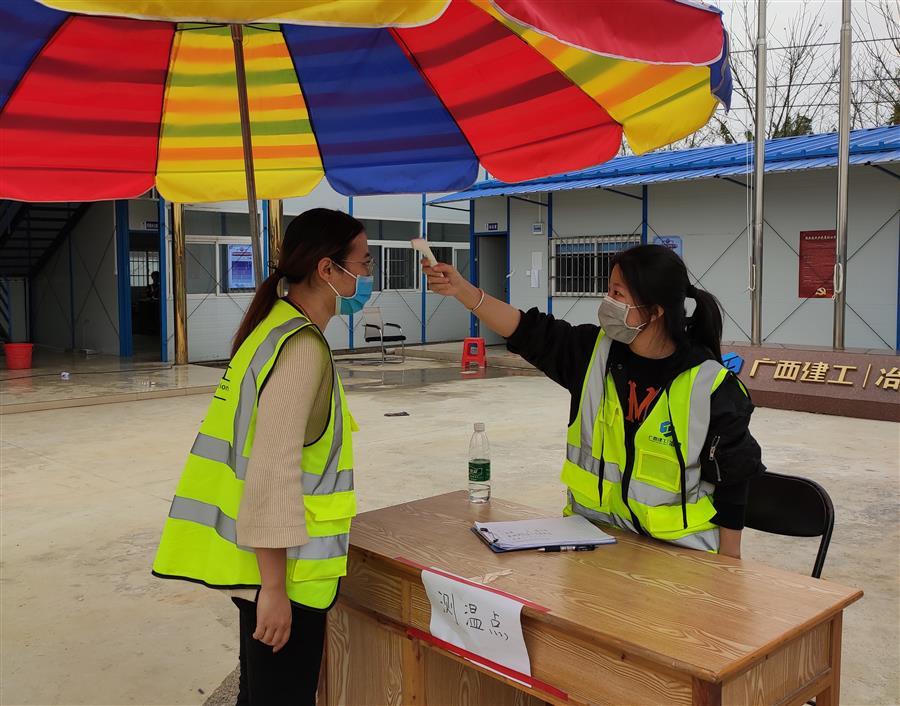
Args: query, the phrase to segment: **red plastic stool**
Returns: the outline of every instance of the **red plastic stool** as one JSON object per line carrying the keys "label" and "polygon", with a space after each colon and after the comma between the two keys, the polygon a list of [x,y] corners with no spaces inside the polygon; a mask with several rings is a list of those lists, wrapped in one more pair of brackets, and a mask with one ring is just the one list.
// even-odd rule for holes
{"label": "red plastic stool", "polygon": [[474,363],[483,368],[487,368],[485,343],[483,338],[478,337],[474,338],[465,338],[464,341],[461,365],[463,369],[468,368],[470,364]]}

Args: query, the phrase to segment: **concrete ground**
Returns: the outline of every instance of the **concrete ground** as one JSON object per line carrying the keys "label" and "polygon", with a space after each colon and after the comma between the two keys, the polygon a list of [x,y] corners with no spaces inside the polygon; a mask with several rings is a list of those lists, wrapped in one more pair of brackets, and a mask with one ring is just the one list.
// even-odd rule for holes
{"label": "concrete ground", "polygon": [[[221,684],[236,667],[236,610],[226,598],[202,587],[152,578],[149,572],[159,533],[187,452],[208,404],[205,396],[195,395],[0,416],[0,570],[2,577],[0,603],[0,704],[202,704],[222,684],[216,703],[233,703],[233,682]],[[345,376],[351,407],[362,429],[357,438],[357,490],[363,511],[466,487],[466,451],[473,421],[484,421],[493,446],[494,493],[556,514],[564,497],[558,478],[568,407],[567,393],[546,379],[518,369],[514,378],[489,368],[489,378],[463,374],[454,366],[435,361],[410,360],[407,365],[384,368],[353,363]],[[844,704],[900,704],[898,629],[900,614],[900,513],[900,428],[896,424],[759,409],[752,424],[770,470],[807,475],[823,484],[835,500],[837,523],[824,578],[865,589],[866,597],[847,611],[844,622],[843,699]],[[810,572],[816,541],[779,538],[746,532],[745,556],[798,572]],[[403,410],[410,416],[385,417]]]}
{"label": "concrete ground", "polygon": [[[175,366],[158,362],[141,362],[103,355],[82,356],[76,353],[59,353],[36,348],[32,368],[25,370],[10,370],[0,366],[0,415],[65,408],[197,394],[208,395],[214,390],[221,376],[221,371],[197,365]],[[67,372],[67,380],[61,376]]]}

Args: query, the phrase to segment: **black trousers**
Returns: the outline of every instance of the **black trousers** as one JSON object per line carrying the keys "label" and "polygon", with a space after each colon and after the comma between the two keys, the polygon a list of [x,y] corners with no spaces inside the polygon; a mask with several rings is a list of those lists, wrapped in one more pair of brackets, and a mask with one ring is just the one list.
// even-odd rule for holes
{"label": "black trousers", "polygon": [[236,706],[315,706],[316,694],[325,638],[326,612],[308,608],[292,603],[292,622],[289,640],[278,653],[273,653],[272,648],[252,637],[256,627],[256,603],[238,598],[232,598],[240,612],[240,670],[239,691]]}

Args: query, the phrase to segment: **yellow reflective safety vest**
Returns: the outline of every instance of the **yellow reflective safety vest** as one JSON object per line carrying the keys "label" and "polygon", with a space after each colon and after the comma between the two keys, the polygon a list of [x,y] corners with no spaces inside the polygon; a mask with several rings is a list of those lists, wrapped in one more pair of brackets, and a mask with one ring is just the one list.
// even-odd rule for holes
{"label": "yellow reflective safety vest", "polygon": [[[159,577],[187,579],[216,588],[259,587],[261,581],[254,549],[237,544],[236,522],[249,458],[253,447],[259,395],[287,339],[306,328],[318,329],[292,305],[280,299],[237,351],[219,385],[192,448],[167,518],[152,572]],[[290,600],[313,608],[328,609],[335,599],[340,576],[345,576],[351,519],[357,513],[353,479],[352,432],[357,429],[348,409],[342,385],[332,360],[333,390],[328,426],[318,441],[304,447],[302,458],[302,497],[309,543],[287,549],[286,589]]]}
{"label": "yellow reflective safety vest", "polygon": [[607,370],[611,340],[601,329],[584,382],[578,415],[567,431],[567,457],[560,477],[568,489],[568,503],[563,514],[579,514],[593,520],[695,549],[717,552],[719,547],[718,527],[710,522],[716,511],[712,503],[714,485],[701,479],[700,456],[708,435],[712,394],[726,378],[728,371],[718,361],[708,360],[679,374],[659,395],[647,417],[637,429],[630,454],[624,430],[624,415],[612,376]]}

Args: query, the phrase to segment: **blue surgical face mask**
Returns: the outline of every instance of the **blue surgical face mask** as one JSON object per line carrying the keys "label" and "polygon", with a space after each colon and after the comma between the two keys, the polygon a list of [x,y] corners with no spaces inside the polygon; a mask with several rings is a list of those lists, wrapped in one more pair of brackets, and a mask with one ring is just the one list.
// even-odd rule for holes
{"label": "blue surgical face mask", "polygon": [[328,283],[337,296],[335,310],[336,315],[349,315],[357,313],[361,311],[369,300],[373,292],[374,280],[373,276],[362,276],[353,274],[340,265],[336,263],[338,267],[351,276],[355,278],[356,282],[355,293],[350,297],[345,297],[341,295],[330,282]]}

